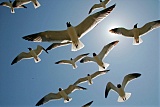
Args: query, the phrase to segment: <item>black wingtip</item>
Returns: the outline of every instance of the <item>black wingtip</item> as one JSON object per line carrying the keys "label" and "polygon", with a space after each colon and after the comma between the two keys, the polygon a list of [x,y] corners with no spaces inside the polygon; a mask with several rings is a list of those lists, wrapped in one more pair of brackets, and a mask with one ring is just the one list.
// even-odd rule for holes
{"label": "black wingtip", "polygon": [[57,61],[56,63],[55,61],[55,64],[59,64],[60,62],[61,61]]}
{"label": "black wingtip", "polygon": [[83,90],[87,90],[88,89],[80,86],[78,86],[79,88]]}
{"label": "black wingtip", "polygon": [[141,74],[139,73],[132,73],[132,75],[133,75],[137,78],[141,76]]}
{"label": "black wingtip", "polygon": [[82,59],[81,58],[80,63],[84,63],[84,60]]}
{"label": "black wingtip", "polygon": [[43,104],[44,100],[44,98],[43,98],[39,101],[38,102],[35,106],[39,106]]}

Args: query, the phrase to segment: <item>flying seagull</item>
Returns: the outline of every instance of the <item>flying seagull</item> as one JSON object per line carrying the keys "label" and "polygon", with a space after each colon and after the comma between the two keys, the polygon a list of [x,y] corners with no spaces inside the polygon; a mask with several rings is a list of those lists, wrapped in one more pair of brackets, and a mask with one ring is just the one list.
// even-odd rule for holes
{"label": "flying seagull", "polygon": [[72,99],[72,98],[68,96],[68,95],[76,90],[88,90],[86,88],[78,86],[73,85],[69,85],[69,87],[68,88],[63,90],[62,88],[59,88],[59,92],[57,93],[50,93],[46,95],[41,99],[37,102],[36,106],[39,106],[43,104],[49,102],[47,101],[56,100],[60,100],[62,97],[64,99],[64,103],[70,102]]}
{"label": "flying seagull", "polygon": [[71,42],[66,42],[62,43],[52,43],[46,50],[46,51],[57,48],[58,47],[69,45]]}
{"label": "flying seagull", "polygon": [[117,87],[110,82],[108,82],[108,83],[105,90],[105,98],[107,98],[108,94],[111,89],[118,93],[119,95],[118,100],[116,101],[121,102],[123,102],[127,100],[128,100],[131,95],[131,93],[126,93],[124,90],[124,89],[127,84],[128,83],[132,80],[141,76],[141,74],[139,73],[132,73],[127,75],[126,75],[123,80],[122,84],[117,84]]}
{"label": "flying seagull", "polygon": [[89,16],[85,19],[78,25],[74,27],[72,26],[70,22],[65,23],[67,24],[67,30],[53,31],[46,31],[38,33],[33,34],[26,36],[25,36],[22,38],[29,41],[40,42],[52,42],[57,41],[61,42],[68,41],[72,41],[72,49],[70,50],[75,51],[82,49],[84,46],[84,45],[80,40],[84,35],[90,31],[99,23],[105,18],[108,16],[111,11],[115,8],[116,4],[113,5],[103,10],[93,14]]}
{"label": "flying seagull", "polygon": [[73,69],[76,69],[77,67],[76,62],[78,61],[89,54],[90,53],[85,53],[87,54],[82,54],[77,56],[76,58],[72,59],[72,58],[69,60],[61,60],[57,62],[54,63],[56,64],[69,64],[73,66]]}
{"label": "flying seagull", "polygon": [[9,0],[9,2],[4,2],[0,3],[1,6],[5,6],[6,7],[11,8],[11,13],[15,13],[14,8],[28,8],[26,6],[22,5],[15,7],[13,7],[12,1]]}
{"label": "flying seagull", "polygon": [[138,45],[143,42],[141,38],[139,37],[143,35],[144,35],[150,31],[156,28],[160,27],[160,20],[156,20],[158,21],[154,21],[146,23],[145,25],[140,28],[137,28],[137,25],[138,23],[134,25],[134,28],[132,29],[127,29],[122,27],[116,28],[109,30],[111,33],[120,34],[127,37],[131,37],[134,38],[133,41],[133,45]]}
{"label": "flying seagull", "polygon": [[95,62],[97,63],[99,67],[99,71],[101,71],[107,69],[107,67],[110,65],[107,63],[105,63],[102,61],[114,47],[119,41],[115,41],[113,42],[112,42],[104,46],[100,53],[98,55],[95,53],[93,53],[93,57],[87,57],[87,56],[80,60],[80,63]]}
{"label": "flying seagull", "polygon": [[90,101],[90,102],[82,106],[83,107],[90,107],[90,106],[93,102],[94,101]]}
{"label": "flying seagull", "polygon": [[93,10],[100,8],[104,8],[105,9],[106,8],[106,4],[108,4],[110,0],[103,0],[105,1],[100,0],[100,3],[98,4],[94,4],[89,11],[89,15]]}
{"label": "flying seagull", "polygon": [[17,7],[22,5],[27,4],[31,2],[33,3],[35,9],[36,8],[37,8],[41,6],[39,2],[37,1],[39,0],[15,0],[13,3],[13,7]]}
{"label": "flying seagull", "polygon": [[42,60],[38,57],[41,53],[43,49],[47,54],[48,52],[41,46],[39,44],[35,50],[31,49],[33,48],[29,48],[28,47],[29,51],[28,53],[24,52],[22,52],[12,61],[11,65],[12,65],[22,60],[23,59],[29,59],[34,58],[35,63],[37,63]]}
{"label": "flying seagull", "polygon": [[89,81],[88,82],[89,85],[93,84],[93,81],[92,80],[97,77],[101,75],[105,74],[109,71],[111,70],[105,70],[103,71],[98,71],[90,75],[91,74],[87,74],[87,77],[84,77],[77,80],[74,84],[75,85]]}

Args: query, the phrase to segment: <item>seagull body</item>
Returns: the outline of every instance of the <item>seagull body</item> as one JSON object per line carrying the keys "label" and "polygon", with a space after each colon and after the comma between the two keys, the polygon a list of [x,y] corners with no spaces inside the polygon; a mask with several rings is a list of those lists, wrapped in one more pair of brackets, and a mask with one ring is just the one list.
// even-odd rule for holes
{"label": "seagull body", "polygon": [[89,15],[93,10],[100,8],[104,8],[105,10],[106,6],[106,4],[111,0],[103,0],[105,1],[100,0],[100,3],[98,4],[94,4],[89,11]]}
{"label": "seagull body", "polygon": [[5,6],[6,7],[11,8],[11,13],[15,13],[14,8],[27,8],[27,7],[23,5],[15,7],[13,7],[12,1],[8,1],[10,2],[4,2],[0,3],[1,6]]}
{"label": "seagull body", "polygon": [[[72,50],[76,51],[76,50],[80,49],[84,46],[82,42],[81,44],[80,38],[84,36],[84,35],[90,31],[99,23],[105,18],[109,15],[110,12],[114,9],[116,5],[114,5],[110,6],[110,7],[98,12],[93,14],[89,16],[85,19],[78,25],[74,27],[72,26],[71,26],[70,22],[67,22],[67,30],[53,31],[46,31],[34,34],[28,35],[29,36],[25,36],[22,38],[29,41],[40,42],[52,42],[59,41],[57,42],[70,41],[74,43],[72,43],[73,47],[72,45]],[[75,48],[77,49],[74,49]]]}
{"label": "seagull body", "polygon": [[46,51],[57,48],[58,47],[69,45],[69,44],[73,42],[65,42],[63,43],[52,43],[46,50]]}
{"label": "seagull body", "polygon": [[105,74],[109,71],[111,70],[105,70],[103,71],[98,71],[90,75],[89,73],[87,76],[88,77],[81,78],[77,80],[74,84],[75,85],[83,83],[88,81],[89,86],[90,85],[94,83],[93,82],[92,80],[97,77],[101,75]]}
{"label": "seagull body", "polygon": [[35,63],[37,63],[42,60],[38,57],[41,53],[43,49],[47,54],[48,52],[41,46],[39,44],[35,50],[32,50],[32,48],[28,48],[29,50],[29,52],[28,53],[24,52],[22,52],[12,61],[11,65],[12,65],[22,60],[23,59],[29,59],[34,58]]}
{"label": "seagull body", "polygon": [[90,101],[90,102],[82,106],[83,107],[90,107],[90,106],[93,102],[94,101]]}
{"label": "seagull body", "polygon": [[141,76],[141,74],[137,73],[131,73],[133,74],[129,74],[124,77],[122,84],[117,84],[117,87],[110,82],[108,82],[108,83],[105,90],[105,98],[107,98],[109,91],[112,89],[119,94],[118,100],[116,101],[121,102],[123,102],[127,100],[128,100],[131,95],[131,93],[125,93],[124,89],[127,84],[132,80]]}
{"label": "seagull body", "polygon": [[73,69],[77,68],[76,62],[78,61],[89,54],[90,53],[85,53],[87,54],[82,54],[77,56],[76,58],[72,59],[72,58],[69,60],[61,60],[57,62],[54,63],[56,64],[71,64],[73,67]]}
{"label": "seagull body", "polygon": [[82,63],[91,62],[96,62],[97,63],[99,67],[99,71],[101,71],[107,69],[107,67],[110,65],[107,63],[105,63],[102,61],[108,54],[119,41],[115,41],[113,42],[112,42],[104,46],[100,53],[97,55],[95,54],[97,53],[93,53],[93,57],[85,57],[79,61]]}
{"label": "seagull body", "polygon": [[39,2],[37,1],[39,0],[15,0],[13,3],[14,8],[15,7],[19,6],[30,3],[31,1],[33,4],[35,9],[36,8],[37,8],[41,6]]}
{"label": "seagull body", "polygon": [[122,27],[116,28],[109,30],[111,33],[120,34],[127,37],[133,37],[134,38],[133,43],[133,45],[138,45],[144,41],[139,37],[143,35],[144,35],[154,29],[160,27],[160,20],[156,20],[158,21],[154,21],[146,23],[145,25],[140,28],[137,28],[137,24],[135,24],[133,29],[127,29]]}
{"label": "seagull body", "polygon": [[75,91],[76,90],[86,90],[86,88],[78,86],[72,85],[71,84],[68,88],[63,90],[62,88],[59,88],[59,92],[57,93],[50,93],[45,96],[37,102],[36,106],[38,106],[48,102],[48,101],[55,100],[60,100],[62,97],[64,99],[64,103],[65,103],[69,102],[73,99],[67,95]]}

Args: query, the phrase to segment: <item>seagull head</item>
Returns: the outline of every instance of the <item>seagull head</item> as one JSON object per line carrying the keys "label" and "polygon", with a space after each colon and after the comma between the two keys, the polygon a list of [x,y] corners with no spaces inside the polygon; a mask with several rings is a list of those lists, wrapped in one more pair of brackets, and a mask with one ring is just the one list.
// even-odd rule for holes
{"label": "seagull head", "polygon": [[90,74],[87,74],[87,76],[90,76]]}
{"label": "seagull head", "polygon": [[102,2],[102,0],[99,1]]}
{"label": "seagull head", "polygon": [[59,88],[59,91],[62,91],[62,88]]}
{"label": "seagull head", "polygon": [[96,53],[93,53],[93,56],[96,56]]}
{"label": "seagull head", "polygon": [[117,84],[117,88],[121,88],[121,84]]}
{"label": "seagull head", "polygon": [[137,22],[134,26],[134,28],[137,28],[138,23]]}
{"label": "seagull head", "polygon": [[69,60],[74,60],[72,58]]}
{"label": "seagull head", "polygon": [[67,27],[71,27],[71,26],[70,22],[65,23],[67,24]]}
{"label": "seagull head", "polygon": [[32,48],[28,48],[30,52],[32,49]]}

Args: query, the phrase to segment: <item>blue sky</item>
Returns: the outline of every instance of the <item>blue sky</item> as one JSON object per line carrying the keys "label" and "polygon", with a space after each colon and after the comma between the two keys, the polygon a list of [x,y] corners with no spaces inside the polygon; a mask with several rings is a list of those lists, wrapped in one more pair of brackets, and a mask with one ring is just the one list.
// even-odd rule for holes
{"label": "blue sky", "polygon": [[[146,23],[152,21],[159,20],[160,14],[159,8],[160,0],[111,0],[107,7],[108,7],[116,3],[116,7],[107,18],[106,18],[80,40],[85,44],[84,48],[78,51],[74,52],[71,51],[71,45],[54,49],[47,54],[44,51],[40,56],[42,62],[35,63],[33,59],[27,60],[23,60],[14,65],[11,65],[12,60],[21,52],[28,52],[28,46],[35,49],[38,44],[46,48],[52,43],[40,43],[30,42],[22,39],[23,36],[47,30],[62,30],[66,29],[66,22],[70,21],[73,26],[75,26],[85,19],[88,15],[88,12],[92,5],[99,2],[99,0],[39,0],[41,6],[35,10],[32,3],[26,5],[28,9],[15,9],[15,14],[11,14],[9,8],[4,7],[0,7],[0,28],[1,38],[0,47],[1,51],[0,58],[1,67],[0,76],[0,107],[34,107],[37,102],[45,95],[51,92],[57,92],[60,87],[64,89],[68,87],[68,85],[72,84],[78,79],[85,76],[89,73],[95,73],[98,69],[97,63],[88,63],[82,64],[77,61],[78,68],[73,70],[71,65],[56,65],[55,62],[60,60],[73,58],[80,54],[87,53],[91,56],[93,52],[99,53],[104,45],[116,40],[120,41],[113,50],[108,55],[104,60],[104,62],[109,63],[110,72],[93,80],[93,85],[88,85],[88,83],[84,83],[79,85],[87,88],[87,91],[76,91],[69,95],[72,99],[72,101],[65,104],[63,100],[53,101],[47,103],[41,106],[44,107],[52,107],[56,106],[63,107],[69,106],[76,107],[80,107],[86,103],[93,100],[92,107],[102,107],[106,106],[113,107],[159,107],[159,54],[160,50],[159,43],[159,36],[160,32],[159,27],[141,37],[144,42],[138,46],[132,45],[133,39],[110,33],[109,30],[115,27],[125,27],[132,30],[134,24],[138,23],[138,27],[142,26]],[[125,90],[128,92],[132,93],[130,99],[123,103],[117,103],[118,94],[112,91],[111,90],[107,99],[104,98],[104,92],[106,85],[109,81],[116,85],[117,84],[122,82],[124,76],[132,72],[137,72],[143,74],[138,78],[128,84]],[[94,13],[103,9],[99,9],[92,12]]]}

